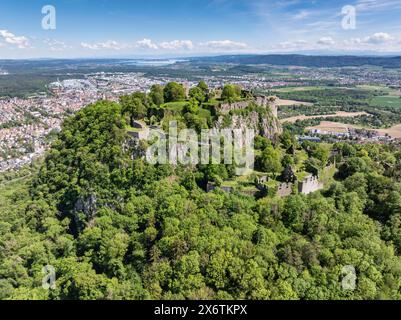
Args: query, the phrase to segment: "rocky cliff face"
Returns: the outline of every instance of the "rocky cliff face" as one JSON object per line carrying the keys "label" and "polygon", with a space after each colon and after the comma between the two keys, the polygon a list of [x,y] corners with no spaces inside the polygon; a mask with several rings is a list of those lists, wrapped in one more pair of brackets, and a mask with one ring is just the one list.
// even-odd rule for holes
{"label": "rocky cliff face", "polygon": [[255,133],[272,140],[276,138],[277,136],[282,134],[283,130],[281,124],[278,119],[269,111],[265,114],[261,114],[256,111],[252,111],[245,115],[241,115],[231,114],[223,115],[219,117],[216,123],[216,128],[219,129],[227,128],[234,129],[251,129],[255,130]]}
{"label": "rocky cliff face", "polygon": [[220,113],[222,114],[226,114],[233,110],[243,110],[249,107],[250,103],[254,103],[259,106],[266,108],[270,108],[271,113],[272,112],[273,116],[278,117],[278,108],[276,104],[276,97],[270,97],[262,95],[258,95],[247,101],[243,101],[231,103],[224,103],[220,104],[218,108]]}

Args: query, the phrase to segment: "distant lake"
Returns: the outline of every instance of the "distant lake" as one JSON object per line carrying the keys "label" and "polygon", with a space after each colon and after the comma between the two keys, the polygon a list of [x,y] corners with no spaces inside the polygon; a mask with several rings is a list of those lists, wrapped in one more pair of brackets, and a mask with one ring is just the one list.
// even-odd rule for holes
{"label": "distant lake", "polygon": [[174,64],[178,62],[183,62],[187,60],[173,59],[155,59],[149,60],[151,59],[147,60],[127,60],[126,63],[131,65],[148,66],[163,66],[170,65]]}

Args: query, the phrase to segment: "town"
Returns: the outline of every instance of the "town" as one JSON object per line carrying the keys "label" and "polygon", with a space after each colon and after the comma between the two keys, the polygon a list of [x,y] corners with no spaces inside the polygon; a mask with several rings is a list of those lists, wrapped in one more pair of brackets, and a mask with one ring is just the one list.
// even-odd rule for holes
{"label": "town", "polygon": [[[311,86],[317,82],[322,83],[328,83],[335,82],[335,86],[378,85],[385,83],[396,88],[401,86],[400,74],[398,70],[383,72],[369,68],[365,69],[357,68],[332,68],[278,67],[273,66],[263,67],[251,73],[252,69],[239,72],[229,72],[233,65],[221,64],[212,65],[209,75],[185,77],[178,77],[168,73],[173,69],[184,69],[188,67],[185,62],[178,61],[170,65],[166,72],[161,75],[154,76],[139,72],[96,72],[85,74],[81,77],[61,80],[48,84],[46,92],[34,94],[26,98],[9,97],[0,99],[0,172],[16,169],[30,163],[44,154],[49,146],[53,136],[58,132],[64,119],[86,106],[99,100],[118,101],[119,97],[137,91],[148,92],[153,85],[158,84],[163,85],[171,81],[182,83],[188,90],[200,80],[204,80],[210,88],[222,88],[226,82],[238,85],[245,90],[264,93],[268,93],[281,88]],[[335,130],[329,130],[318,126],[308,128],[310,134],[316,137],[327,136],[350,140],[360,137],[363,142],[391,143],[395,139],[384,131],[381,132],[358,130],[351,126]],[[285,106],[300,102],[282,99],[281,103]],[[8,71],[0,68],[0,75],[7,75]]]}
{"label": "town", "polygon": [[49,84],[49,90],[54,94],[50,96],[44,95],[37,95],[26,99],[18,98],[4,99],[0,100],[0,172],[19,168],[44,154],[49,145],[49,135],[60,130],[63,119],[84,107],[99,100],[106,99],[113,101],[118,101],[119,96],[137,91],[146,91],[154,84],[161,84],[169,81],[169,79],[149,79],[138,73],[118,74],[108,74],[100,73],[86,76],[86,79],[76,79],[60,81]]}

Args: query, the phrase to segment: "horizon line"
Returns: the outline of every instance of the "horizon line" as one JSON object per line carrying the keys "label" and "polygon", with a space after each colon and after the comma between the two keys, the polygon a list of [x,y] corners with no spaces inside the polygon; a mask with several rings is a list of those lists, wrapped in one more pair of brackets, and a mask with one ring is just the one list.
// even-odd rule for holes
{"label": "horizon line", "polygon": [[362,58],[366,57],[377,58],[394,58],[401,57],[401,53],[377,53],[379,52],[371,53],[343,53],[339,52],[330,54],[331,53],[316,53],[310,52],[306,53],[294,52],[278,52],[276,53],[232,53],[210,54],[203,54],[183,56],[168,56],[160,55],[136,56],[127,57],[129,56],[113,57],[108,56],[76,57],[42,57],[20,58],[0,58],[0,61],[18,61],[29,60],[33,61],[42,60],[126,60],[151,60],[174,59],[184,59],[209,58],[231,56],[293,56],[316,57],[353,57]]}

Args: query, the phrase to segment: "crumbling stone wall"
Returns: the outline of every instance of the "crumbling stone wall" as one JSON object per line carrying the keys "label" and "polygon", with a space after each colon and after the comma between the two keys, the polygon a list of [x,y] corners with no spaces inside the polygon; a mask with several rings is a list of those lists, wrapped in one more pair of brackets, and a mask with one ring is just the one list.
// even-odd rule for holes
{"label": "crumbling stone wall", "polygon": [[222,103],[219,108],[220,112],[223,113],[227,113],[232,110],[239,110],[246,109],[249,105],[251,101],[239,101],[241,102],[229,103]]}
{"label": "crumbling stone wall", "polygon": [[307,195],[314,192],[318,191],[324,188],[324,184],[319,181],[319,177],[310,175],[311,176],[306,177],[302,182],[299,182],[298,187],[299,193],[301,193]]}
{"label": "crumbling stone wall", "polygon": [[276,117],[278,116],[278,108],[276,104],[275,103],[275,98],[262,95],[258,95],[260,96],[254,96],[254,98],[249,100],[231,103],[222,103],[218,108],[220,112],[224,114],[229,112],[232,110],[239,110],[246,109],[249,105],[252,101],[253,102],[259,106],[272,109],[271,110],[272,114]]}
{"label": "crumbling stone wall", "polygon": [[283,183],[278,186],[277,195],[280,197],[286,197],[291,195],[293,191],[293,184],[291,183]]}

